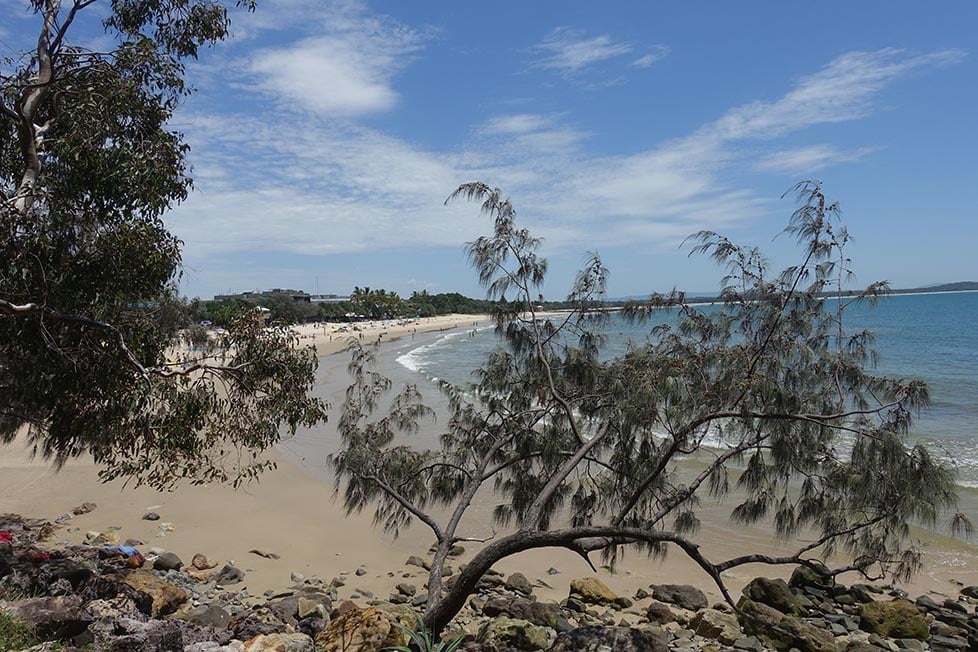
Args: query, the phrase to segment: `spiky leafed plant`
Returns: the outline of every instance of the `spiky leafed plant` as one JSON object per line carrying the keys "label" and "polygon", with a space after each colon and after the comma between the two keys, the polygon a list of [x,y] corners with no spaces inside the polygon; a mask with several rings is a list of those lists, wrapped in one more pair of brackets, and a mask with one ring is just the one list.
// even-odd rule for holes
{"label": "spiky leafed plant", "polygon": [[[837,224],[838,206],[827,202],[819,183],[805,182],[794,188],[801,202],[786,231],[798,238],[803,262],[773,276],[758,250],[740,247],[712,231],[694,234],[695,251],[709,254],[727,271],[718,308],[697,308],[677,293],[627,305],[623,317],[641,321],[662,310],[675,311],[674,325],[655,326],[646,342],[615,358],[602,357],[602,324],[610,316],[601,308],[607,272],[595,255],[578,275],[568,299],[575,307],[557,320],[539,318],[534,309],[547,266],[537,253],[539,241],[517,225],[514,207],[499,191],[481,183],[465,184],[449,197],[478,201],[494,222],[493,233],[468,245],[470,259],[495,306],[494,318],[503,346],[484,361],[473,388],[445,387],[453,413],[437,450],[416,450],[398,436],[414,431],[425,412],[416,388],[408,387],[394,399],[389,414],[376,422],[370,417],[390,383],[368,370],[369,355],[358,349],[350,366],[355,376],[340,426],[345,448],[334,460],[348,509],[360,510],[375,502],[377,519],[394,532],[416,518],[430,528],[437,539],[429,577],[425,627],[437,633],[453,618],[485,572],[505,557],[533,548],[557,547],[614,558],[624,546],[640,547],[654,557],[676,547],[697,563],[729,599],[721,572],[749,563],[814,565],[840,551],[845,561],[832,571],[856,570],[868,577],[908,578],[920,565],[920,554],[910,536],[910,523],[932,524],[956,503],[952,473],[922,447],[905,442],[912,416],[929,401],[925,383],[874,375],[871,333],[845,330],[845,309],[855,302],[875,300],[888,289],[880,282],[859,293],[845,293],[847,233]],[[732,500],[732,518],[746,524],[770,519],[778,536],[790,542],[805,530],[808,542],[785,556],[746,555],[724,560],[707,559],[695,541],[699,500],[702,495]],[[504,533],[490,537],[447,588],[441,571],[455,543],[478,540],[461,531],[461,520],[481,487],[491,485],[501,503],[492,517]],[[694,455],[703,461],[699,471],[682,470],[680,461]],[[431,506],[444,511],[444,519],[433,518]]]}

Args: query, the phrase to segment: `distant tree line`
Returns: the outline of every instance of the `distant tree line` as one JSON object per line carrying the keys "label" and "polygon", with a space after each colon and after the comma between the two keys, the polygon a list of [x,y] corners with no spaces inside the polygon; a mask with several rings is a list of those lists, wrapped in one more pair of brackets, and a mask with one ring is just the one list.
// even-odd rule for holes
{"label": "distant tree line", "polygon": [[455,313],[466,314],[488,313],[492,307],[489,301],[470,298],[458,293],[430,294],[426,291],[415,292],[408,298],[403,298],[396,292],[378,289],[356,287],[348,300],[328,303],[312,303],[296,301],[287,296],[272,296],[257,302],[251,302],[241,299],[219,301],[181,298],[173,298],[168,306],[168,310],[175,310],[183,316],[179,318],[182,328],[208,321],[217,326],[224,326],[232,321],[234,317],[244,311],[260,307],[269,310],[269,321],[279,323],[301,323],[315,321],[345,322],[366,320],[426,317]]}
{"label": "distant tree line", "polygon": [[[269,322],[291,324],[317,321],[346,322],[369,320],[426,317],[450,314],[487,314],[493,311],[496,302],[468,297],[456,292],[431,294],[426,290],[413,292],[406,300],[396,292],[378,289],[356,287],[348,300],[329,303],[311,303],[292,300],[288,295],[268,297],[257,303],[239,299],[221,301],[180,298],[171,290],[152,310],[159,312],[171,330],[182,329],[207,321],[217,326],[225,326],[242,312],[259,306],[269,310]],[[939,286],[911,289],[892,289],[885,287],[889,294],[947,291],[968,291],[978,289],[978,283],[962,282]],[[547,311],[575,309],[575,305],[567,301],[540,301],[535,304],[537,309]],[[621,308],[628,310],[645,302],[632,299],[600,301],[601,308]],[[691,305],[724,301],[724,296],[683,297]],[[842,290],[838,295],[849,297],[857,295],[855,291]]]}

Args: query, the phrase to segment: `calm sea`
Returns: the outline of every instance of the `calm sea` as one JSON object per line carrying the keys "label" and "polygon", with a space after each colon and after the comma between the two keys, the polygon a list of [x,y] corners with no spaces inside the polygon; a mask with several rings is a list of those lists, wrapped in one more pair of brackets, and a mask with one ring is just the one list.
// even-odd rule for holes
{"label": "calm sea", "polygon": [[[978,488],[978,292],[946,294],[898,295],[886,298],[874,307],[863,305],[851,307],[847,313],[849,331],[868,329],[877,334],[876,347],[880,355],[878,371],[887,375],[926,380],[931,390],[932,407],[915,422],[912,436],[955,465],[959,473],[959,485]],[[432,379],[439,378],[458,384],[470,383],[472,370],[478,367],[487,353],[500,344],[491,327],[474,331],[455,331],[425,345],[411,348],[397,359],[404,367]],[[608,325],[608,352],[623,351],[629,341],[640,342],[646,337],[650,325],[634,326],[616,318]]]}

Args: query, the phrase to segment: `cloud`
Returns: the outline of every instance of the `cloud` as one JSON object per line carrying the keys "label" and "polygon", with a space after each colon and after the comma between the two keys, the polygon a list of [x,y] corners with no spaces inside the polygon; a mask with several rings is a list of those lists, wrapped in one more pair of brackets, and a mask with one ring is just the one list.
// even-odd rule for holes
{"label": "cloud", "polygon": [[535,67],[556,70],[564,74],[573,74],[595,64],[631,53],[634,49],[633,44],[622,41],[616,41],[608,35],[586,36],[582,31],[568,27],[557,27],[532,50],[542,56],[534,63]]}
{"label": "cloud", "polygon": [[663,59],[669,55],[671,50],[668,46],[662,45],[655,45],[650,53],[648,53],[633,61],[631,65],[635,67],[644,69],[650,67]]}
{"label": "cloud", "polygon": [[778,151],[762,157],[755,166],[759,171],[782,173],[792,175],[801,175],[817,171],[834,164],[857,161],[879,149],[875,147],[865,147],[849,150],[843,150],[829,144],[818,144],[810,146]]}
{"label": "cloud", "polygon": [[[587,36],[584,31],[565,26],[556,28],[531,50],[540,57],[531,65],[537,68],[555,70],[566,76],[572,76],[600,63],[628,55],[634,55],[639,48],[634,43],[614,39],[609,35]],[[659,44],[653,46],[650,51],[633,60],[630,65],[639,68],[648,68],[670,54],[670,47]]]}
{"label": "cloud", "polygon": [[295,104],[320,115],[345,118],[387,111],[396,105],[399,96],[392,86],[393,78],[423,46],[425,36],[390,19],[364,16],[356,4],[330,17],[327,23],[317,30],[317,35],[306,38],[291,46],[263,48],[253,54],[248,65],[248,71],[254,75],[261,90],[284,103]]}
{"label": "cloud", "polygon": [[[213,114],[181,125],[192,145],[198,192],[168,217],[176,234],[187,242],[187,262],[230,251],[271,251],[316,254],[459,246],[484,231],[484,220],[468,206],[442,206],[445,197],[460,183],[483,179],[512,195],[527,225],[547,240],[550,251],[674,243],[697,228],[733,228],[765,214],[768,204],[749,189],[730,181],[732,171],[797,172],[866,156],[870,148],[842,149],[827,143],[771,151],[758,162],[751,157],[757,145],[814,125],[863,118],[872,112],[884,87],[911,72],[956,61],[961,53],[946,51],[917,55],[887,50],[845,53],[814,74],[801,78],[781,96],[734,107],[686,135],[625,154],[594,154],[582,145],[587,135],[566,122],[566,116],[525,112],[496,115],[474,126],[468,141],[433,149],[352,122],[333,120],[330,114],[296,117],[296,110],[278,109],[255,115]],[[295,134],[295,123],[301,123],[301,138]]]}
{"label": "cloud", "polygon": [[523,113],[525,114],[511,114],[492,117],[482,126],[481,131],[488,134],[519,134],[537,131],[550,126],[553,122],[550,117],[541,115]]}
{"label": "cloud", "polygon": [[735,108],[703,130],[705,135],[726,140],[736,140],[750,138],[773,138],[794,130],[818,124],[842,122],[863,118],[871,113],[875,96],[887,85],[899,77],[919,69],[956,63],[966,55],[962,50],[949,49],[918,55],[909,55],[903,50],[889,48],[872,52],[850,52],[839,56],[817,73],[803,78],[784,96],[774,101],[758,101]]}

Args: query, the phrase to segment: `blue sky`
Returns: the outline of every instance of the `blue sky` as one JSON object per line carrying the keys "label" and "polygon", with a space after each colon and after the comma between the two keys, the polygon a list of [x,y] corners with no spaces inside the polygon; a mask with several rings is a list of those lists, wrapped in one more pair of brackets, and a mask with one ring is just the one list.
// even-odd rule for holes
{"label": "blue sky", "polygon": [[675,2],[671,3],[342,1],[267,0],[252,15],[234,14],[234,39],[208,52],[189,72],[199,91],[181,108],[175,123],[193,147],[196,189],[166,220],[185,242],[183,291],[191,296],[278,286],[347,294],[354,285],[482,295],[464,257],[463,245],[489,229],[475,205],[442,203],[459,183],[481,179],[511,195],[523,222],[545,241],[543,249],[551,264],[547,298],[561,298],[586,251],[599,251],[611,271],[609,295],[635,295],[677,287],[698,292],[716,290],[720,274],[706,258],[689,259],[680,244],[687,234],[706,227],[763,247],[777,266],[792,263],[790,241],[776,238],[795,206],[779,196],[796,181],[817,177],[842,205],[859,283],[888,278],[897,288],[978,278],[978,221],[972,192],[978,187],[978,2]]}

